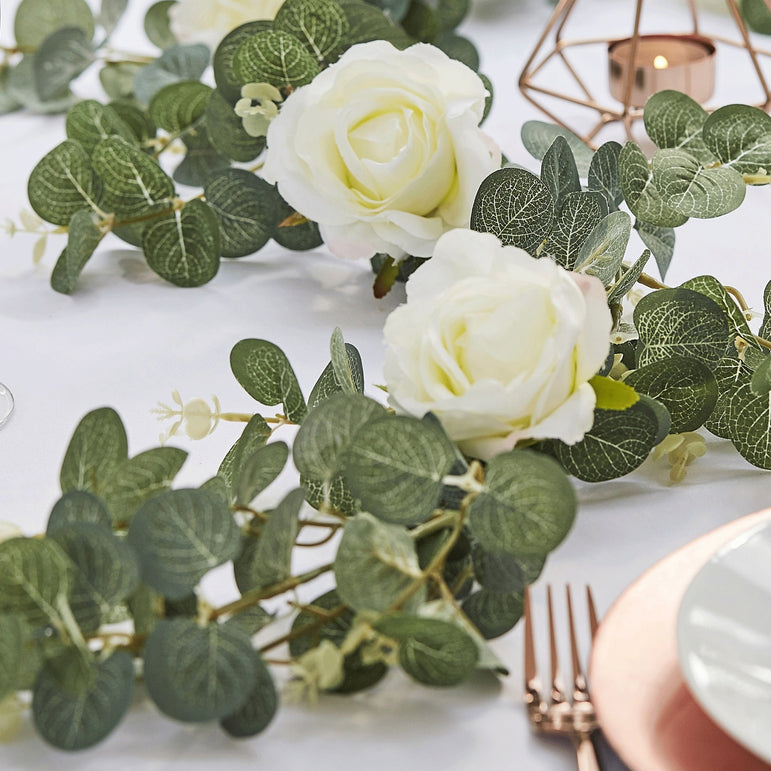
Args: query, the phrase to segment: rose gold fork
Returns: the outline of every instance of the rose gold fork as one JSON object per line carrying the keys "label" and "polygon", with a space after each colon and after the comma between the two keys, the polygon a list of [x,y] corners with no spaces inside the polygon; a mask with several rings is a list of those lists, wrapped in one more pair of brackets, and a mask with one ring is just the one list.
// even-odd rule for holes
{"label": "rose gold fork", "polygon": [[[525,591],[524,604],[525,640],[524,644],[525,700],[529,718],[535,729],[541,732],[566,736],[574,742],[579,771],[599,771],[600,767],[590,735],[598,726],[594,709],[591,703],[587,682],[581,666],[575,629],[571,592],[568,584],[566,590],[573,679],[572,692],[568,697],[563,689],[561,682],[552,599],[551,587],[547,586],[548,622],[550,648],[551,680],[548,702],[542,695],[537,671],[529,590]],[[591,634],[593,638],[598,625],[596,610],[590,588],[586,586],[587,600]]]}

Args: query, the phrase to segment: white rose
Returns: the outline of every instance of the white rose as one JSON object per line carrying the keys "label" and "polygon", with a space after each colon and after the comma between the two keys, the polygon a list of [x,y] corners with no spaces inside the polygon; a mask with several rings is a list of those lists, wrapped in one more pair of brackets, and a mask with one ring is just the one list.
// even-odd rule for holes
{"label": "white rose", "polygon": [[417,44],[401,52],[383,40],[352,46],[338,62],[320,73],[312,82],[291,94],[268,129],[264,177],[277,185],[284,199],[304,216],[319,223],[324,242],[335,255],[364,259],[381,251],[399,259],[406,254],[429,257],[438,238],[448,229],[468,226],[472,204],[480,182],[500,165],[500,151],[478,127],[483,114],[486,92],[483,82],[472,70],[430,45]]}
{"label": "white rose", "polygon": [[247,22],[257,20],[272,20],[283,3],[283,0],[179,0],[169,8],[170,27],[172,32],[181,43],[204,43],[213,51],[228,32]]}
{"label": "white rose", "polygon": [[420,416],[430,411],[436,414],[449,434],[468,455],[485,460],[525,439],[558,438],[570,444],[579,441],[592,425],[596,396],[589,382],[607,358],[612,321],[602,283],[595,278],[568,272],[549,259],[537,259],[515,246],[504,246],[494,235],[456,229],[439,239],[433,258],[411,277],[407,285],[408,302],[391,313],[385,324],[386,357],[384,371],[391,404],[399,411]]}

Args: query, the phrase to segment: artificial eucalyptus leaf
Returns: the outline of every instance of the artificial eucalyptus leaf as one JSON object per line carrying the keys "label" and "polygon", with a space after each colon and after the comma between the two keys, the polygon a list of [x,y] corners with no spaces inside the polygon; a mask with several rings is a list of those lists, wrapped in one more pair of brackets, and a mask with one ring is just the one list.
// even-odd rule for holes
{"label": "artificial eucalyptus leaf", "polygon": [[477,645],[464,630],[452,623],[438,619],[411,616],[404,613],[396,613],[383,616],[375,622],[374,627],[379,633],[398,642],[399,663],[408,675],[419,682],[433,686],[450,686],[457,685],[468,677],[476,667],[479,656]]}
{"label": "artificial eucalyptus leaf", "polygon": [[588,173],[588,190],[602,193],[607,201],[610,211],[616,211],[623,201],[623,194],[620,183],[619,166],[619,157],[621,150],[621,145],[614,141],[609,141],[599,147],[592,158]]}
{"label": "artificial eucalyptus leaf", "polygon": [[535,554],[527,554],[515,555],[496,550],[486,549],[475,543],[472,552],[472,557],[475,578],[482,587],[492,592],[506,594],[517,593],[521,595],[524,591],[526,586],[534,582],[540,574],[545,563],[545,555]]}
{"label": "artificial eucalyptus leaf", "polygon": [[63,493],[73,490],[85,490],[99,494],[106,480],[114,468],[127,458],[127,439],[125,429],[119,415],[113,409],[104,407],[91,411],[80,421],[70,441],[63,460],[60,475],[61,488]]}
{"label": "artificial eucalyptus leaf", "polygon": [[148,265],[161,277],[177,286],[188,287],[200,286],[211,280],[218,272],[220,261],[220,226],[216,215],[207,203],[198,199],[192,199],[182,208],[148,225],[143,232],[142,245]]}
{"label": "artificial eucalyptus leaf", "polygon": [[282,403],[287,419],[300,424],[305,416],[307,408],[295,374],[286,356],[278,346],[265,340],[253,339],[245,339],[236,344],[230,353],[230,363],[233,374],[248,394],[262,404],[272,406]]}
{"label": "artificial eucalyptus leaf", "polygon": [[38,49],[34,58],[34,67],[36,90],[41,100],[46,101],[59,97],[66,91],[70,83],[95,61],[95,51],[85,30],[76,26],[67,26],[59,29],[47,36]]}
{"label": "artificial eucalyptus leaf", "polygon": [[512,244],[532,252],[551,232],[554,222],[554,201],[548,187],[536,176],[524,169],[508,167],[497,170],[484,179],[477,192],[471,215],[471,228],[476,231],[492,233],[507,245]]}
{"label": "artificial eucalyptus leaf", "polygon": [[[211,141],[215,148],[233,161],[246,162],[253,160],[264,150],[266,143],[264,136],[254,137],[245,132],[241,118],[235,113],[232,105],[222,94],[219,90],[213,90],[210,96],[206,108],[206,123]],[[252,174],[253,179],[261,179]]]}
{"label": "artificial eucalyptus leaf", "polygon": [[299,513],[305,497],[305,490],[297,488],[286,495],[279,505],[270,513],[267,521],[262,527],[259,539],[246,547],[235,561],[234,570],[238,588],[243,593],[253,589],[264,588],[283,581],[291,575],[291,558],[299,528]]}
{"label": "artificial eucalyptus leaf", "polygon": [[99,211],[101,188],[100,180],[95,174],[88,155],[80,143],[70,140],[66,140],[55,147],[44,156],[33,169],[28,180],[27,193],[32,208],[42,219],[57,225],[68,225],[72,216],[78,211],[85,210]]}
{"label": "artificial eucalyptus leaf", "polygon": [[155,124],[169,133],[179,133],[193,125],[205,112],[212,88],[197,80],[183,80],[163,87],[154,94],[148,105],[148,114]]}
{"label": "artificial eucalyptus leaf", "polygon": [[91,677],[82,676],[82,685],[78,688],[64,688],[48,668],[43,670],[34,687],[32,706],[32,714],[37,731],[48,743],[57,748],[70,751],[86,749],[100,742],[115,728],[128,710],[132,699],[135,675],[132,656],[124,651],[118,651],[101,661],[93,661]]}
{"label": "artificial eucalyptus leaf", "polygon": [[217,476],[223,479],[234,501],[235,499],[235,487],[244,463],[254,452],[265,444],[271,433],[270,428],[261,415],[254,415],[247,423],[240,437],[229,450],[219,467]]}
{"label": "artificial eucalyptus leaf", "polygon": [[574,268],[576,272],[592,275],[600,279],[606,286],[613,281],[622,264],[631,231],[631,219],[626,212],[617,211],[609,214],[599,222],[585,240],[579,251]]}
{"label": "artificial eucalyptus leaf", "polygon": [[711,218],[724,215],[739,207],[745,198],[746,186],[740,174],[729,166],[704,167],[696,158],[686,151],[677,149],[664,149],[656,152],[652,160],[652,172],[654,182],[666,206],[686,217],[702,218]]}
{"label": "artificial eucalyptus leaf", "polygon": [[[737,450],[750,463],[760,468],[771,469],[771,405],[771,398],[769,392],[757,393],[751,379],[727,394],[725,402],[726,418],[730,437]],[[767,380],[768,366],[763,366],[760,373],[765,373]]]}
{"label": "artificial eucalyptus leaf", "polygon": [[143,105],[149,104],[155,93],[165,86],[181,81],[191,81],[199,80],[209,63],[210,55],[208,47],[202,44],[194,44],[186,45],[176,44],[167,48],[160,57],[140,70],[137,74],[134,85],[136,98]]}
{"label": "artificial eucalyptus leaf", "polygon": [[122,120],[130,130],[134,139],[147,147],[148,140],[154,139],[158,129],[148,116],[146,111],[141,109],[134,104],[126,100],[122,97],[111,102],[109,106]]}
{"label": "artificial eucalyptus leaf", "polygon": [[652,363],[629,373],[624,382],[643,393],[657,400],[667,408],[671,418],[671,433],[694,431],[703,425],[712,412],[718,397],[718,384],[709,367],[699,360],[677,356],[673,356]]}
{"label": "artificial eucalyptus leaf", "polygon": [[771,280],[765,287],[763,298],[764,300],[764,317],[759,332],[760,337],[767,339],[771,338]]}
{"label": "artificial eucalyptus leaf", "polygon": [[750,385],[753,372],[746,362],[736,357],[726,355],[711,369],[716,379],[719,393],[717,401],[711,414],[705,423],[705,427],[712,433],[722,438],[731,438],[728,409],[730,400],[734,392],[744,385]]}
{"label": "artificial eucalyptus leaf", "polygon": [[118,135],[130,142],[137,140],[131,128],[110,105],[103,105],[95,100],[82,100],[75,105],[67,112],[66,121],[66,132],[68,139],[74,140],[80,143],[89,155],[93,151],[98,143],[112,135]]}
{"label": "artificial eucalyptus leaf", "polygon": [[575,494],[568,478],[553,459],[529,450],[515,450],[497,455],[489,462],[482,490],[472,501],[468,511],[468,527],[473,538],[484,548],[517,555],[525,553],[545,555],[560,543],[572,526],[577,505]]}
{"label": "artificial eucalyptus leaf", "polygon": [[128,541],[139,557],[143,581],[162,594],[171,598],[180,598],[191,592],[205,574],[216,566],[235,558],[240,548],[240,532],[227,505],[221,498],[205,490],[182,489],[163,492],[148,499],[136,512],[129,528]]}
{"label": "artificial eucalyptus leaf", "polygon": [[236,487],[236,505],[248,505],[261,492],[275,480],[284,468],[289,455],[289,448],[284,442],[278,441],[260,447],[253,453],[245,458],[238,475]]}
{"label": "artificial eucalyptus leaf", "polygon": [[46,534],[51,536],[58,528],[75,523],[87,523],[99,526],[108,530],[112,529],[112,517],[105,503],[98,497],[88,492],[81,490],[72,490],[67,492],[54,504],[47,523]]}
{"label": "artificial eucalyptus leaf", "polygon": [[221,719],[220,724],[224,731],[233,738],[249,738],[259,734],[269,725],[277,711],[279,703],[278,694],[273,679],[267,666],[256,650],[253,654],[255,670],[254,682],[250,692],[241,706],[234,712]]}
{"label": "artificial eucalyptus leaf", "polygon": [[367,421],[353,436],[343,460],[344,477],[353,494],[360,499],[363,508],[383,520],[403,524],[416,524],[429,518],[439,502],[443,487],[443,479],[450,471],[455,463],[455,446],[440,427],[411,417],[389,416]]}
{"label": "artificial eucalyptus leaf", "polygon": [[32,53],[27,53],[13,66],[6,70],[7,74],[4,81],[6,101],[12,106],[16,103],[22,106],[29,112],[44,114],[52,114],[64,112],[77,102],[78,98],[69,88],[65,88],[55,96],[47,100],[41,99],[37,91],[35,80],[35,63],[36,55]]}
{"label": "artificial eucalyptus leaf", "polygon": [[708,117],[707,110],[686,94],[671,90],[664,90],[655,94],[646,102],[644,110],[644,123],[646,132],[652,141],[661,149],[677,149],[686,151],[704,165],[713,164],[716,159],[713,151],[708,148],[704,140],[702,130]]}
{"label": "artificial eucalyptus leaf", "polygon": [[721,162],[739,174],[748,176],[761,175],[767,182],[771,166],[771,117],[761,109],[748,105],[734,104],[720,108],[711,114],[704,125],[704,141]]}
{"label": "artificial eucalyptus leaf", "polygon": [[567,141],[563,136],[557,136],[543,157],[541,165],[541,180],[547,186],[558,211],[565,196],[570,193],[577,193],[582,190],[574,156]]}
{"label": "artificial eucalyptus leaf", "polygon": [[64,294],[70,294],[74,290],[81,272],[101,241],[105,234],[95,220],[95,216],[91,211],[83,209],[73,213],[69,224],[67,245],[61,254],[55,266],[51,276],[51,285],[54,290]]}
{"label": "artificial eucalyptus leaf", "polygon": [[169,489],[187,457],[187,452],[173,447],[159,447],[141,453],[114,466],[106,476],[99,492],[107,504],[115,522],[124,524],[128,523],[141,504],[152,496]]}
{"label": "artificial eucalyptus leaf", "polygon": [[[369,42],[375,40],[385,40],[401,50],[410,46],[415,41],[396,22],[401,18],[391,13],[384,13],[372,5],[360,2],[349,2],[342,5],[349,25],[349,30],[344,44],[351,46],[358,43]],[[403,0],[395,0],[391,4],[391,9],[397,2],[406,10],[410,3]]]}
{"label": "artificial eucalyptus leaf", "polygon": [[626,142],[619,155],[619,179],[626,203],[636,218],[648,224],[662,228],[678,227],[686,222],[688,217],[677,212],[666,204],[654,179],[647,159],[640,148],[634,142]]}
{"label": "artificial eucalyptus leaf", "polygon": [[[313,388],[308,399],[309,408],[312,409],[331,396],[344,390],[336,375],[336,370],[331,361],[323,371]],[[361,357],[357,349],[351,343],[345,343],[345,350],[348,361],[347,365],[356,393],[363,393],[364,385],[364,375]],[[338,370],[342,365],[338,364]]]}
{"label": "artificial eucalyptus leaf", "polygon": [[412,0],[406,13],[401,20],[401,25],[412,38],[424,43],[434,43],[441,32],[441,23],[439,15],[436,9],[430,6],[426,0]]}
{"label": "artificial eucalyptus leaf", "polygon": [[226,169],[214,173],[207,178],[204,188],[204,197],[220,223],[222,257],[235,258],[251,254],[262,248],[270,238],[277,215],[277,209],[274,188],[262,179],[244,169]]}
{"label": "artificial eucalyptus leaf", "polygon": [[446,31],[439,35],[434,42],[434,45],[444,52],[451,58],[464,64],[468,67],[476,72],[479,68],[480,64],[480,55],[478,50],[472,41],[465,37],[457,34],[451,31]]}
{"label": "artificial eucalyptus leaf", "polygon": [[17,45],[24,48],[37,49],[47,37],[61,28],[74,27],[82,29],[88,42],[92,39],[95,29],[94,16],[86,0],[22,0],[17,9],[14,21],[14,35]]}
{"label": "artificial eucalyptus leaf", "polygon": [[[364,511],[346,521],[335,560],[334,568],[337,590],[343,603],[358,611],[368,610],[385,611],[402,599],[406,591],[412,589],[416,580],[422,580],[423,575],[420,569],[413,539],[404,527],[383,522]],[[425,597],[425,586],[421,585],[411,596],[403,601],[403,609],[407,611],[419,607]],[[373,575],[379,576],[377,582],[370,580]]]}
{"label": "artificial eucalyptus leaf", "polygon": [[23,667],[23,661],[31,636],[31,627],[23,616],[16,614],[5,613],[0,616],[0,701],[16,690],[19,680],[19,675]]}
{"label": "artificial eucalyptus leaf", "polygon": [[128,4],[128,0],[101,0],[99,11],[96,20],[103,29],[107,36],[111,35],[127,8]]}
{"label": "artificial eucalyptus leaf", "polygon": [[771,390],[771,355],[766,355],[761,362],[755,369],[750,383],[752,392],[757,395],[761,396],[769,394]]}
{"label": "artificial eucalyptus leaf", "polygon": [[708,366],[716,364],[725,351],[730,339],[729,327],[722,309],[709,297],[690,289],[679,288],[656,291],[644,296],[637,305],[634,312],[634,323],[639,333],[640,341],[637,350],[637,362],[639,367],[674,356],[698,359]]}
{"label": "artificial eucalyptus leaf", "polygon": [[61,547],[49,538],[42,539],[18,537],[0,542],[0,614],[13,613],[21,615],[34,626],[59,621],[59,606],[65,599],[72,583],[72,564]]}
{"label": "artificial eucalyptus leaf", "polygon": [[171,620],[161,620],[150,633],[144,651],[144,673],[148,692],[161,711],[173,718],[185,722],[204,722],[226,718],[243,705],[253,688],[257,674],[257,663],[248,634],[236,625],[211,623],[200,627],[195,620],[178,618]]}
{"label": "artificial eucalyptus leaf", "polygon": [[545,252],[561,265],[569,270],[574,267],[582,248],[603,217],[603,210],[596,193],[575,192],[567,194],[564,198],[552,230],[545,242]]}
{"label": "artificial eucalyptus leaf", "polygon": [[382,11],[381,15],[385,15],[395,21],[400,21],[406,15],[412,0],[365,0],[372,6]]}
{"label": "artificial eucalyptus leaf", "polygon": [[616,302],[620,302],[635,285],[642,274],[645,267],[651,256],[651,252],[647,248],[638,259],[630,267],[622,266],[625,269],[621,276],[608,290],[608,301],[609,305]]}
{"label": "artificial eucalyptus leaf", "polygon": [[523,610],[523,595],[519,592],[512,592],[500,593],[482,587],[465,599],[461,606],[464,613],[485,639],[493,639],[504,634],[514,627],[521,617]]}
{"label": "artificial eucalyptus leaf", "polygon": [[173,179],[180,184],[197,187],[205,184],[210,176],[229,167],[231,160],[217,150],[212,141],[206,120],[202,117],[195,124],[184,131],[181,138],[186,150],[185,157],[173,172]]}
{"label": "artificial eucalyptus leaf", "polygon": [[741,0],[741,11],[745,21],[750,28],[755,31],[767,35],[771,34],[771,10],[765,0]]}
{"label": "artificial eucalyptus leaf", "polygon": [[336,58],[335,54],[348,33],[349,27],[348,20],[341,6],[334,0],[285,0],[277,12],[273,22],[273,30],[288,33],[298,38],[319,64],[330,63]]}
{"label": "artificial eucalyptus leaf", "polygon": [[293,223],[288,225],[287,221],[297,214],[292,206],[286,203],[276,190],[276,199],[278,207],[277,223],[272,232],[273,239],[281,246],[294,251],[305,251],[318,248],[323,242],[317,223],[307,220],[299,224]]}
{"label": "artificial eucalyptus leaf", "polygon": [[653,400],[643,397],[628,410],[595,410],[593,426],[580,442],[570,445],[554,439],[550,444],[555,456],[567,471],[583,481],[592,482],[605,481],[626,475],[640,466],[648,456],[653,447],[660,442],[669,431],[669,421],[662,419],[666,414],[652,408]]}
{"label": "artificial eucalyptus leaf", "polygon": [[337,474],[328,482],[324,482],[315,477],[300,475],[300,483],[306,490],[306,499],[309,505],[320,511],[339,515],[350,516],[360,509],[359,501],[354,497],[341,474]]}
{"label": "artificial eucalyptus leaf", "polygon": [[160,0],[149,7],[145,15],[143,24],[145,33],[150,41],[161,49],[166,49],[176,44],[176,38],[170,28],[169,10],[176,2],[176,0]]}
{"label": "artificial eucalyptus leaf", "polygon": [[636,219],[634,227],[644,244],[654,256],[662,280],[664,279],[674,254],[675,238],[674,228],[659,227]]}
{"label": "artificial eucalyptus leaf", "polygon": [[240,45],[255,34],[272,28],[272,20],[254,20],[241,25],[230,31],[220,42],[213,56],[212,64],[214,76],[218,91],[223,99],[230,104],[232,111],[232,104],[241,96],[241,88],[244,84],[235,75],[233,71],[233,58]]}
{"label": "artificial eucalyptus leaf", "polygon": [[137,75],[144,65],[131,62],[108,62],[99,70],[99,79],[103,89],[109,98],[115,100],[128,100],[134,97],[134,82]]}
{"label": "artificial eucalyptus leaf", "polygon": [[577,136],[568,130],[553,124],[535,120],[524,122],[521,129],[521,139],[528,152],[536,159],[542,160],[551,145],[558,136],[564,137],[567,141],[572,152],[581,178],[587,178],[594,153],[590,147]]}
{"label": "artificial eucalyptus leaf", "polygon": [[297,88],[310,82],[319,73],[319,66],[315,57],[309,53],[302,42],[291,33],[270,29],[252,35],[240,44],[232,58],[232,67],[235,78],[241,83],[268,83],[278,88]]}

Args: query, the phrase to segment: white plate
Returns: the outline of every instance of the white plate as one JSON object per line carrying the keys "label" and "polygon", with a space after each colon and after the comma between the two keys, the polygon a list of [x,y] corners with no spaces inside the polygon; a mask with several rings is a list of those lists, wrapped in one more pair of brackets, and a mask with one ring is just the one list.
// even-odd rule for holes
{"label": "white plate", "polygon": [[745,533],[715,553],[693,580],[685,593],[678,613],[677,634],[679,659],[686,682],[697,700],[714,721],[738,741],[765,760],[771,762],[771,620],[771,522],[766,522]]}

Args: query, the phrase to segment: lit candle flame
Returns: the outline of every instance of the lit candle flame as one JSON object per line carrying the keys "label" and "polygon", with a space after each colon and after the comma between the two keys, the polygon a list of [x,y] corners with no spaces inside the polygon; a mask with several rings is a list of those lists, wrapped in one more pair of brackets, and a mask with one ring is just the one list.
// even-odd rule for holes
{"label": "lit candle flame", "polygon": [[669,65],[667,58],[661,55],[656,55],[653,61],[653,65],[655,69],[666,69]]}

